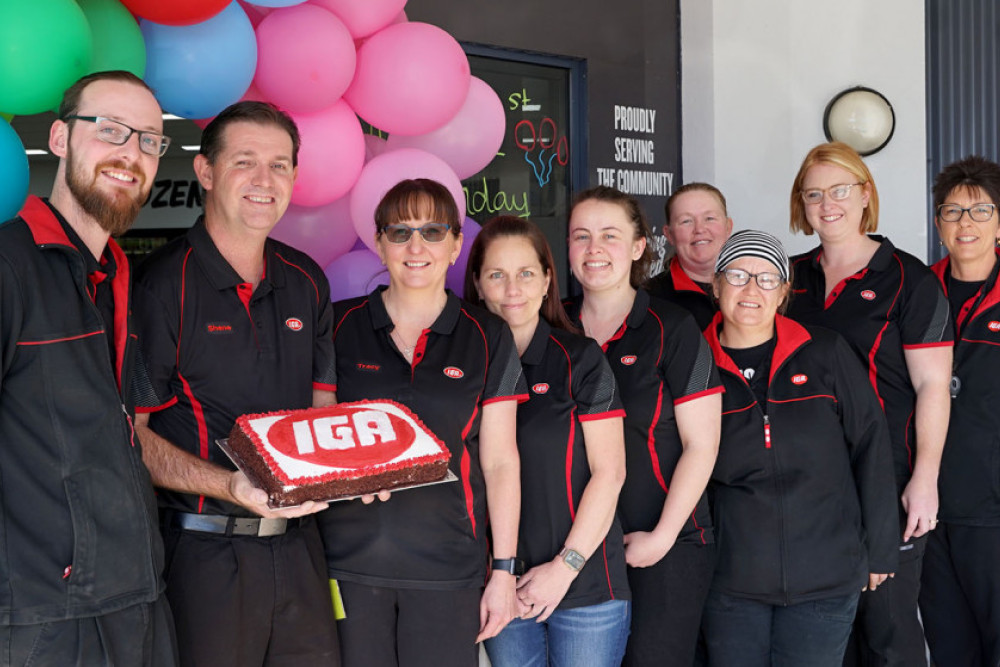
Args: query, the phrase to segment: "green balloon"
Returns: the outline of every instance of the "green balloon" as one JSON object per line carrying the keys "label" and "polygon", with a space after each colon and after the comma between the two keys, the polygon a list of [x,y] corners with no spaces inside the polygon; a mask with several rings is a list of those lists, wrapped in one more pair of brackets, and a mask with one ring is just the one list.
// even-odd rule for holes
{"label": "green balloon", "polygon": [[9,114],[4,112],[0,112],[0,117],[1,117],[9,123],[13,120],[14,116],[13,114]]}
{"label": "green balloon", "polygon": [[0,109],[16,115],[39,113],[58,106],[64,91],[89,70],[92,41],[87,20],[79,6],[72,0],[1,0],[0,5]]}
{"label": "green balloon", "polygon": [[126,70],[142,78],[145,72],[146,58],[145,46],[141,31],[134,17],[118,0],[76,0],[89,24],[93,40],[92,58],[89,72],[96,72],[110,70]]}

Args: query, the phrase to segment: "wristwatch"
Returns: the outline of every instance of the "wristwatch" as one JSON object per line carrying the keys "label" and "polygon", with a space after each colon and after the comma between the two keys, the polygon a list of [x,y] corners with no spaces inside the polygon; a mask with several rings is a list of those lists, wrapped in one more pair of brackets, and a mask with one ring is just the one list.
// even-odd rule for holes
{"label": "wristwatch", "polygon": [[559,555],[567,566],[571,569],[578,572],[582,569],[586,562],[586,559],[578,552],[573,549],[564,546]]}
{"label": "wristwatch", "polygon": [[524,574],[525,568],[524,560],[518,558],[498,559],[494,558],[492,561],[492,569],[506,572],[514,576],[520,576]]}

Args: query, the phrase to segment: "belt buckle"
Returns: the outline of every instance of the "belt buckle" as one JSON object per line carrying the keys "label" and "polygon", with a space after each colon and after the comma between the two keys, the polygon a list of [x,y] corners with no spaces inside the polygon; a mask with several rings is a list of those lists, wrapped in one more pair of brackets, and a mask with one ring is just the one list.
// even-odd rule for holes
{"label": "belt buckle", "polygon": [[281,535],[285,533],[287,529],[287,519],[281,518],[261,518],[257,534],[260,537],[267,537]]}

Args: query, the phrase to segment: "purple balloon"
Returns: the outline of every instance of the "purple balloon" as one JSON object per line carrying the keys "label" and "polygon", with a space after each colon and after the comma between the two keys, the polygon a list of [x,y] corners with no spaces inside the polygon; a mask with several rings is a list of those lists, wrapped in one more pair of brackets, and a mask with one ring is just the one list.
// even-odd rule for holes
{"label": "purple balloon", "polygon": [[377,284],[389,285],[389,274],[375,253],[366,249],[348,252],[330,263],[324,271],[329,281],[332,301],[336,301],[360,296],[369,293]]}
{"label": "purple balloon", "polygon": [[466,209],[464,192],[460,181],[451,168],[440,158],[421,150],[405,148],[384,153],[375,157],[365,165],[350,194],[351,216],[358,236],[371,250],[375,248],[374,236],[375,232],[374,214],[378,204],[387,192],[398,183],[407,179],[425,178],[437,181],[447,188],[455,200],[461,219],[465,216]]}
{"label": "purple balloon", "polygon": [[461,298],[465,298],[464,293],[465,276],[470,252],[474,240],[481,230],[481,226],[473,219],[466,217],[462,223],[463,245],[454,266],[449,267],[446,278],[446,287],[450,289]]}
{"label": "purple balloon", "polygon": [[324,206],[308,207],[290,204],[283,217],[270,233],[272,237],[299,249],[306,253],[322,267],[329,265],[332,261],[350,251],[359,240],[352,224],[349,209],[349,197],[344,197]]}
{"label": "purple balloon", "polygon": [[442,127],[424,134],[412,136],[392,134],[386,142],[389,150],[407,147],[421,149],[438,156],[450,165],[460,179],[469,178],[483,169],[493,160],[502,144],[505,132],[505,114],[502,102],[497,94],[490,86],[480,79],[472,77],[466,100],[455,116]]}

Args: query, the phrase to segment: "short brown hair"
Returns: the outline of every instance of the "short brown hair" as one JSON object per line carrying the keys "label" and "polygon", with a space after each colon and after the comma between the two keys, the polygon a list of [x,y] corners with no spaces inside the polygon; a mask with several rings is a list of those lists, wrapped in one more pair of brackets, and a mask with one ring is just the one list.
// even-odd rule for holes
{"label": "short brown hair", "polygon": [[666,219],[665,221],[669,226],[671,215],[671,209],[674,202],[679,196],[689,192],[702,191],[707,192],[715,196],[721,203],[724,215],[728,215],[726,199],[722,192],[715,186],[704,182],[691,182],[681,186],[670,195],[665,204],[664,210]]}
{"label": "short brown hair", "polygon": [[864,234],[876,231],[878,226],[879,199],[877,190],[871,173],[859,154],[853,148],[842,142],[830,142],[815,146],[805,157],[793,183],[790,198],[790,218],[789,227],[792,232],[801,232],[807,235],[813,235],[813,230],[805,216],[805,206],[801,198],[802,183],[809,168],[818,164],[828,164],[842,168],[851,173],[861,184],[869,186],[869,201],[862,214],[859,232]]}
{"label": "short brown hair", "polygon": [[131,72],[123,70],[109,70],[89,74],[80,78],[65,91],[58,110],[58,118],[67,122],[67,117],[76,114],[79,110],[79,106],[83,91],[91,84],[100,81],[112,81],[132,84],[140,87],[148,91],[155,97],[155,93],[146,82]]}
{"label": "short brown hair", "polygon": [[274,105],[267,102],[253,101],[240,101],[229,106],[219,113],[203,130],[199,152],[212,165],[224,148],[223,141],[224,130],[228,125],[241,122],[275,126],[285,131],[292,140],[292,165],[297,167],[297,157],[300,145],[300,137],[298,129],[291,117]]}
{"label": "short brown hair", "polygon": [[1000,165],[982,156],[972,155],[945,166],[936,177],[933,186],[933,205],[936,216],[939,207],[953,190],[960,187],[970,190],[980,189],[989,196],[992,204],[1000,206]]}
{"label": "short brown hair", "polygon": [[376,236],[382,235],[387,226],[409,220],[424,218],[439,222],[446,222],[455,237],[461,232],[461,222],[457,205],[450,191],[439,182],[424,178],[401,180],[385,194],[377,206],[374,215]]}
{"label": "short brown hair", "polygon": [[654,260],[652,245],[651,232],[644,213],[637,200],[633,197],[615,188],[601,185],[585,190],[577,195],[570,210],[569,219],[578,205],[589,200],[594,200],[611,203],[620,206],[632,224],[636,239],[643,238],[647,241],[641,257],[632,262],[630,273],[630,283],[633,288],[639,288],[647,281],[650,268]]}
{"label": "short brown hair", "polygon": [[527,219],[511,216],[498,216],[486,222],[474,240],[469,254],[464,283],[464,298],[471,303],[482,306],[483,302],[476,287],[476,282],[479,278],[486,252],[493,241],[503,237],[524,237],[532,246],[535,251],[542,269],[546,272],[550,279],[546,297],[540,309],[540,314],[550,325],[576,333],[581,333],[571,322],[562,305],[553,255],[545,236],[536,224]]}

